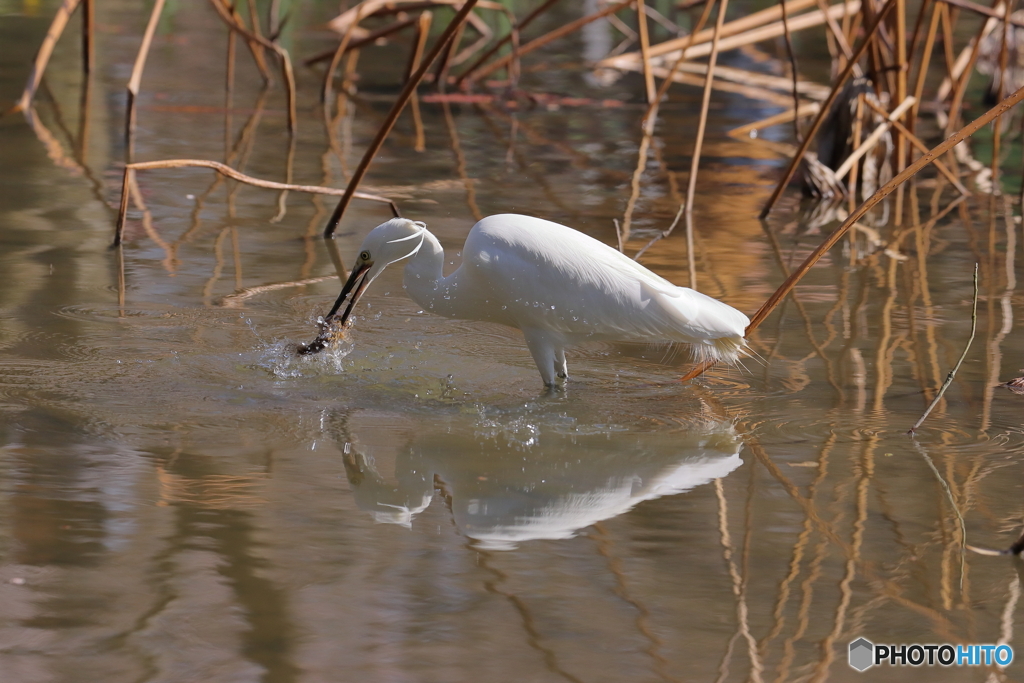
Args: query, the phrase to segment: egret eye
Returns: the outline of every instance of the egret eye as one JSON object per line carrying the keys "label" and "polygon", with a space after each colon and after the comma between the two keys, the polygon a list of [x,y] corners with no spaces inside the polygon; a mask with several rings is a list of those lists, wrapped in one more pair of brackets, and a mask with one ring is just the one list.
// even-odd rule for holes
{"label": "egret eye", "polygon": [[359,256],[360,259],[364,261],[369,261],[370,259],[370,253],[367,251],[362,251]]}

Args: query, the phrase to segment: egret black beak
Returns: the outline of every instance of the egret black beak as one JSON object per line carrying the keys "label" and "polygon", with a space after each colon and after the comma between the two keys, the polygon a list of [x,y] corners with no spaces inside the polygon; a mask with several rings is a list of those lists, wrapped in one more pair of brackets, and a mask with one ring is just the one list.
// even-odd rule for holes
{"label": "egret black beak", "polygon": [[[343,328],[355,305],[369,283],[368,271],[372,267],[372,262],[359,262],[354,267],[339,296],[328,315],[320,322],[321,332],[315,340],[307,344],[299,345],[296,352],[300,355],[307,355],[320,352],[327,347],[337,330]],[[338,311],[351,292],[351,298],[337,326],[332,324]]]}
{"label": "egret black beak", "polygon": [[361,296],[363,292],[368,284],[367,277],[367,272],[373,264],[368,262],[364,262],[356,265],[353,269],[339,296],[328,315],[326,316],[325,321],[331,321],[335,316],[349,293],[355,290],[349,303],[342,316],[340,323],[344,325],[352,311],[355,304]]}

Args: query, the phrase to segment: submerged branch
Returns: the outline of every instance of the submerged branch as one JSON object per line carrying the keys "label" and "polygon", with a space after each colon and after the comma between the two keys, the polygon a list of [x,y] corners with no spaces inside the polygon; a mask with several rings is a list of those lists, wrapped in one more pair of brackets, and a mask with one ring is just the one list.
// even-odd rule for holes
{"label": "submerged branch", "polygon": [[[121,203],[113,246],[119,246],[123,240],[123,232],[127,209],[128,188],[136,170],[191,167],[203,167],[212,169],[221,174],[243,183],[262,188],[339,196],[345,195],[349,188],[332,188],[319,186],[297,185],[264,180],[243,174],[227,165],[215,161],[195,159],[174,159],[127,164],[125,168]],[[396,218],[401,214],[393,200],[377,195],[361,192],[352,192],[351,196],[355,198],[389,204]]]}
{"label": "submerged branch", "polygon": [[974,292],[972,312],[972,323],[971,334],[963,351],[957,363],[948,374],[944,382],[928,407],[920,418],[910,429],[907,433],[913,435],[934,408],[942,398],[946,390],[951,383],[966,357],[966,356],[975,337],[977,322],[978,282],[978,265],[976,262],[974,272]]}

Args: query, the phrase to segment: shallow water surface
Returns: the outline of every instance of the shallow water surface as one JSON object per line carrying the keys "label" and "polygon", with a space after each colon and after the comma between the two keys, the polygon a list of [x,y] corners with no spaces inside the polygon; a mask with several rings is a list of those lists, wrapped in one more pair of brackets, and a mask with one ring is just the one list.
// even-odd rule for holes
{"label": "shallow water surface", "polygon": [[[888,205],[820,262],[790,299],[750,338],[753,355],[740,367],[715,369],[692,386],[677,381],[689,366],[685,349],[591,343],[572,350],[567,389],[545,393],[518,330],[431,316],[405,296],[395,267],[369,288],[346,340],[319,356],[296,357],[340,288],[335,261],[350,265],[365,233],[389,216],[382,205],[356,202],[332,244],[318,238],[335,200],[224,183],[199,168],[140,172],[122,250],[109,249],[120,192],[124,87],[145,18],[137,6],[116,2],[100,11],[99,62],[83,116],[77,46],[64,38],[33,118],[0,118],[0,631],[0,679],[5,683],[56,681],[624,681],[1023,680],[1022,668],[877,668],[860,675],[847,666],[847,644],[861,636],[878,643],[1010,643],[1023,659],[1020,562],[964,552],[958,509],[971,546],[1006,548],[1024,525],[1022,398],[994,385],[1017,375],[1024,348],[1018,328],[1019,207],[981,196],[959,204],[927,174],[911,193],[901,225]],[[405,216],[426,221],[446,248],[452,269],[475,216],[516,210],[564,222],[612,245],[627,210],[630,254],[672,223],[685,182],[700,93],[680,88],[667,106],[636,186],[640,81],[597,87],[577,72],[552,69],[525,75],[523,87],[622,104],[523,108],[422,103],[427,150],[415,153],[412,122],[404,117],[370,172],[367,188],[397,198]],[[320,71],[299,68],[299,134],[290,153],[281,88],[262,92],[243,48],[232,102],[224,104],[223,30],[202,2],[179,3],[160,26],[141,95],[136,159],[225,158],[258,178],[341,186],[383,118],[394,92],[387,50],[407,51],[405,42],[365,51],[359,94],[337,100],[329,140],[317,94]],[[776,104],[716,93],[695,209],[694,268],[699,289],[751,314],[836,223],[817,219],[792,191],[764,226],[756,218],[783,160],[769,145],[729,138],[728,129],[781,110]],[[0,2],[0,95],[14,100],[56,5]],[[970,334],[973,263],[980,263],[977,337],[954,383],[914,440],[906,434],[957,360]],[[334,7],[315,5],[299,11],[282,41],[297,55],[332,45],[320,28]],[[690,279],[685,235],[681,229],[643,254],[644,264],[681,285]],[[577,62],[608,37],[590,30],[545,58]],[[776,56],[758,52],[722,58],[771,71]],[[577,15],[569,8],[549,18],[548,29]],[[886,251],[870,240],[871,229],[885,236]],[[782,126],[759,137],[789,139]]]}

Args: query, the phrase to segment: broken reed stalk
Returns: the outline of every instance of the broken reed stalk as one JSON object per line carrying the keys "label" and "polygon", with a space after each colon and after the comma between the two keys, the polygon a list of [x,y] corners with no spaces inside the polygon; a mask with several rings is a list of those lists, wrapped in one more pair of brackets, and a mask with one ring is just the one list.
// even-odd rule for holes
{"label": "broken reed stalk", "polygon": [[[1001,194],[1000,182],[999,177],[1001,132],[1001,119],[997,119],[993,124],[991,170],[992,186],[992,195]],[[998,92],[998,99],[1002,99],[1005,95],[1006,83],[1008,74],[1008,44],[1010,25],[1008,21],[1003,21],[1001,43],[998,66],[999,79]],[[1013,0],[1003,0],[1007,3],[1005,9],[1007,17],[1011,16],[1015,4]]]}
{"label": "broken reed stalk", "polygon": [[[457,50],[462,41],[468,21],[468,17],[466,22],[459,26],[452,38],[437,59],[435,71],[433,75],[433,83],[438,93],[444,93],[446,89],[449,65],[453,55]],[[510,82],[514,84],[517,78],[512,75],[513,69],[510,69]],[[416,105],[415,90],[412,99],[413,105]],[[513,59],[513,67],[517,66],[517,62]],[[517,76],[518,70],[514,69]],[[476,16],[470,13],[470,17]]]}
{"label": "broken reed stalk", "polygon": [[[693,207],[698,170],[710,103],[710,98],[718,52],[719,38],[728,6],[728,0],[719,0],[719,5],[706,77],[701,110],[695,141],[695,145],[692,157],[685,204],[685,210],[688,222],[692,222]],[[691,276],[691,287],[693,282]]]}
{"label": "broken reed stalk", "polygon": [[257,11],[256,4],[256,0],[248,0],[248,6],[250,18],[251,29],[254,35],[262,37],[263,36]]}
{"label": "broken reed stalk", "polygon": [[[246,184],[261,188],[338,196],[346,194],[347,189],[332,188],[319,186],[296,185],[263,180],[246,175],[220,162],[196,159],[175,159],[132,163],[125,165],[120,206],[115,236],[112,246],[119,246],[122,242],[130,187],[136,170],[193,167],[210,168],[225,176]],[[360,192],[355,192],[351,194],[356,198],[389,204],[395,217],[399,217],[400,213],[394,201],[382,196]]]}
{"label": "broken reed stalk", "polygon": [[238,23],[233,16],[219,0],[210,0],[210,3],[229,29],[237,32],[248,41],[259,45],[276,53],[281,60],[283,77],[286,85],[286,95],[288,111],[288,126],[290,135],[295,135],[297,128],[296,99],[296,88],[293,68],[288,51],[279,45],[261,36],[257,36]]}
{"label": "broken reed stalk", "polygon": [[322,89],[321,100],[328,108],[332,92],[332,85],[335,71],[341,58],[348,48],[353,34],[362,18],[360,12],[357,12],[355,19],[350,23],[337,48],[333,53],[330,63],[325,73]]}
{"label": "broken reed stalk", "polygon": [[664,79],[653,101],[649,103],[648,107],[642,119],[642,125],[645,131],[653,132],[653,119],[652,115],[665,96],[679,69],[687,57],[687,50],[693,43],[694,37],[700,33],[710,15],[711,11],[716,3],[715,0],[707,0],[703,11],[693,31],[686,37],[686,41],[673,65]]}
{"label": "broken reed stalk", "polygon": [[[266,84],[272,83],[272,77],[266,62],[266,58],[264,47],[253,39],[246,39],[246,45],[254,59],[255,64]],[[223,4],[227,5],[232,21],[239,26],[245,28],[244,23],[238,10],[236,5],[232,4],[229,0],[222,0]]]}
{"label": "broken reed stalk", "polygon": [[[800,105],[800,99],[798,89],[798,68],[788,21],[788,14],[784,0],[780,0],[779,4],[782,14],[782,21],[784,29],[784,36],[787,53],[790,64],[792,80],[792,92],[794,103],[794,111],[798,110]],[[793,118],[794,136],[798,143],[802,141],[798,116]]]}
{"label": "broken reed stalk", "polygon": [[915,434],[917,430],[942,398],[946,390],[951,383],[966,357],[975,337],[977,318],[978,288],[978,263],[975,264],[973,281],[974,285],[974,293],[971,322],[972,320],[971,334],[959,359],[947,376],[944,382],[931,402],[923,414],[913,426],[908,430],[907,434],[911,435]]}
{"label": "broken reed stalk", "polygon": [[[992,18],[1002,20],[1005,15],[998,11],[967,0],[940,0],[946,4],[955,6],[964,9]],[[1024,27],[1024,20],[1016,18],[1010,17],[1009,23],[1018,27]]]}
{"label": "broken reed stalk", "polygon": [[[853,51],[842,29],[830,12],[826,0],[818,0],[818,4],[819,8],[823,14],[831,33],[842,53],[842,59],[839,60],[838,67],[840,69],[845,68],[846,62],[850,60],[853,54]],[[855,70],[856,76],[860,74]]]}
{"label": "broken reed stalk", "polygon": [[[818,246],[757,311],[745,331],[746,337],[762,323],[824,254],[836,244],[854,224],[858,222],[865,214],[898,187],[915,175],[923,168],[1014,106],[1024,100],[1024,86],[971,123],[964,127],[935,147],[878,190],[847,217],[845,221]],[[716,364],[710,361],[696,365],[681,379],[689,381]]]}
{"label": "broken reed stalk", "polygon": [[650,43],[644,0],[636,0],[636,8],[638,32],[640,44],[641,57],[643,64],[643,73],[646,97],[649,106],[655,102],[656,90],[649,57]]}
{"label": "broken reed stalk", "polygon": [[9,112],[27,111],[30,107],[54,48],[65,28],[69,19],[80,3],[80,0],[65,0],[54,17],[35,58],[26,86],[19,100]]}
{"label": "broken reed stalk", "polygon": [[874,18],[872,24],[867,31],[862,42],[835,83],[829,97],[821,104],[821,108],[800,146],[760,214],[760,218],[764,219],[768,215],[794,175],[809,146],[813,140],[846,82],[868,47],[873,41],[876,32],[889,12],[896,5],[896,0],[888,0]]}
{"label": "broken reed stalk", "polygon": [[945,131],[947,135],[955,129],[960,116],[960,112],[968,84],[973,74],[975,65],[979,56],[982,43],[985,36],[988,23],[993,20],[987,20],[979,30],[970,49],[970,54],[964,68],[957,81],[956,85],[948,112],[948,118]]}
{"label": "broken reed stalk", "polygon": [[[405,76],[406,81],[410,78],[420,64],[432,21],[432,12],[424,11],[419,16],[416,37],[416,43],[410,57]],[[415,138],[414,149],[418,152],[425,152],[425,132],[420,112],[418,99],[414,90],[411,97],[410,106],[414,120]]]}
{"label": "broken reed stalk", "polygon": [[[908,68],[907,53],[906,18],[906,0],[897,0],[896,19],[897,80],[896,101],[901,102],[907,101],[907,72]],[[896,171],[900,172],[905,168],[907,153],[907,140],[902,136],[897,136],[896,145]],[[895,215],[897,226],[902,223],[903,213],[901,209],[902,205],[902,187],[898,193],[897,208]],[[890,116],[890,121],[902,118],[903,114]]]}
{"label": "broken reed stalk", "polygon": [[537,17],[557,2],[559,0],[547,0],[526,16],[523,20],[514,25],[508,34],[500,40],[472,63],[456,80],[455,85],[457,89],[466,77],[477,69],[482,64],[492,57],[500,49],[506,44],[513,39],[514,33],[522,31]]}
{"label": "broken reed stalk", "polygon": [[82,52],[83,70],[86,76],[91,74],[95,65],[95,46],[94,39],[95,17],[95,0],[82,0],[82,7],[83,11],[82,20]]}
{"label": "broken reed stalk", "polygon": [[[347,52],[358,49],[368,44],[372,44],[381,38],[388,36],[416,23],[419,17],[411,17],[381,28],[369,33],[361,38],[350,41],[343,52]],[[302,62],[306,66],[310,66],[314,64],[332,59],[337,51],[337,47],[317,54],[307,58]]]}
{"label": "broken reed stalk", "polygon": [[[657,242],[669,236],[673,232],[683,215],[686,204],[682,202],[669,228],[653,238],[643,247],[634,254],[633,260],[637,262],[641,256],[651,247]],[[619,252],[623,251],[624,244],[619,236]],[[617,236],[619,235],[618,224],[616,219]]]}
{"label": "broken reed stalk", "polygon": [[915,129],[917,113],[923,92],[924,85],[934,46],[941,17],[941,3],[937,0],[932,1],[932,15],[920,62],[915,79],[913,94],[917,102],[911,112],[908,127],[911,131]]}
{"label": "broken reed stalk", "polygon": [[816,102],[802,103],[798,110],[791,109],[735,128],[727,131],[727,135],[734,137],[740,137],[748,134],[752,131],[787,122],[794,118],[800,118],[817,114],[820,109],[820,105]]}
{"label": "broken reed stalk", "polygon": [[417,69],[406,82],[391,110],[368,147],[348,184],[342,197],[328,221],[323,237],[331,239],[346,209],[374,158],[396,122],[404,107],[434,61],[469,15],[479,0],[466,0]]}
{"label": "broken reed stalk", "polygon": [[[518,55],[520,57],[564,36],[573,32],[592,22],[628,7],[635,0],[623,0],[615,4],[608,6],[601,10],[565,25],[529,42],[519,50]],[[502,57],[481,68],[464,74],[460,80],[478,81],[485,78],[494,72],[509,65],[514,58],[511,54]]]}
{"label": "broken reed stalk", "polygon": [[140,88],[142,76],[154,34],[166,0],[156,0],[153,6],[133,68],[127,87],[127,101],[125,127],[126,160],[129,164],[134,158],[134,135],[136,120],[136,103]]}
{"label": "broken reed stalk", "polygon": [[[776,5],[767,9],[736,19],[725,24],[720,37],[723,41],[720,49],[725,50],[727,45],[739,46],[783,35],[781,22],[775,23],[780,17],[781,9]],[[678,51],[695,47],[710,42],[713,34],[713,29],[705,29],[686,36],[661,42],[651,47],[650,54],[652,60],[665,59]],[[596,65],[600,68],[629,68],[641,59],[637,52],[632,52],[601,59]],[[791,32],[823,24],[825,18],[819,10],[794,17],[790,20]],[[847,0],[846,2],[829,7],[829,11],[838,15],[860,11],[860,0]],[[798,11],[814,5],[816,0],[792,0],[787,6],[788,11]],[[691,52],[691,57],[700,55]]]}

